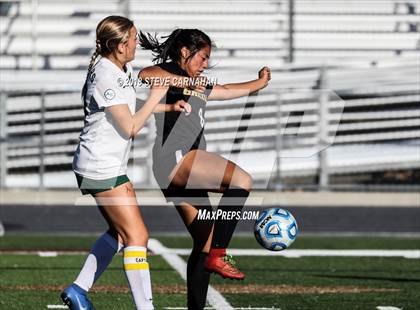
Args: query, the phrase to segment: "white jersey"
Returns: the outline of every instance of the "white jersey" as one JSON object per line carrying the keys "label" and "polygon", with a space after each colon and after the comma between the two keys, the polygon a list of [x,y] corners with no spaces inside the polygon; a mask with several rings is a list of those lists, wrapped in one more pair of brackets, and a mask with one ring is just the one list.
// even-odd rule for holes
{"label": "white jersey", "polygon": [[118,125],[112,121],[109,114],[105,112],[105,108],[115,105],[127,104],[132,114],[135,114],[136,100],[136,95],[134,87],[129,83],[124,83],[129,79],[131,80],[133,72],[132,67],[127,63],[125,73],[109,60],[109,59],[102,57],[88,76],[85,98],[85,124],[80,136],[80,141],[74,156],[73,163],[73,170],[77,173],[85,177],[98,180],[114,177],[125,174],[127,170],[127,164],[131,147],[131,140],[125,137],[119,133]]}

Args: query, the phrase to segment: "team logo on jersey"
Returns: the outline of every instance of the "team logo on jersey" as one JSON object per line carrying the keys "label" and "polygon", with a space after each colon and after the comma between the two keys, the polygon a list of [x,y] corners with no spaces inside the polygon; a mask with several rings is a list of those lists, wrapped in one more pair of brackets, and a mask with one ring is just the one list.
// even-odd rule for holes
{"label": "team logo on jersey", "polygon": [[110,100],[114,99],[116,94],[115,95],[115,91],[111,89],[107,89],[104,93],[104,97],[105,99]]}
{"label": "team logo on jersey", "polygon": [[206,102],[207,102],[207,96],[205,94],[197,92],[197,91],[186,89],[188,88],[184,88],[183,91],[183,93],[184,95],[193,96],[197,97]]}

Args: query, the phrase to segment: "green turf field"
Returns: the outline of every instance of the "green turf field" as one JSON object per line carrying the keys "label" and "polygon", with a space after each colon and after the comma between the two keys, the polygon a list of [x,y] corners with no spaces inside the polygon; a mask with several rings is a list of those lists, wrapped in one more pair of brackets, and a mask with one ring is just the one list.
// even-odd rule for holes
{"label": "green turf field", "polygon": [[[233,307],[262,307],[287,309],[375,309],[379,306],[393,306],[402,309],[420,309],[420,259],[370,257],[309,257],[295,258],[256,256],[237,256],[238,264],[248,277],[241,283],[212,276],[211,283],[226,299]],[[59,305],[59,292],[75,278],[84,259],[84,254],[61,254],[56,257],[39,257],[35,252],[18,254],[11,251],[20,250],[87,250],[96,237],[78,236],[7,236],[0,238],[0,309],[47,309],[47,305]],[[315,237],[299,236],[292,249],[420,249],[420,239],[409,238]],[[170,267],[160,255],[149,255],[156,309],[167,307],[186,307],[185,283],[177,272]],[[129,294],[120,256],[115,258],[112,264],[95,285],[95,290],[90,293],[91,298],[97,309],[133,309],[133,305]],[[187,237],[172,237],[152,236],[162,242],[165,246],[175,248],[188,248],[191,244]],[[260,248],[252,238],[238,238],[232,241],[232,248]]]}

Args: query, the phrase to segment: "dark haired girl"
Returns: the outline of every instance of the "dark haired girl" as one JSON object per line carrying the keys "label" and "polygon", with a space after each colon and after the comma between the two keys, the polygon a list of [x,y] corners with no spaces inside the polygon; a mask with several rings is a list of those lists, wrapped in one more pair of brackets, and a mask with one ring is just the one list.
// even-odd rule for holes
{"label": "dark haired girl", "polygon": [[[182,100],[189,103],[188,111],[174,111],[169,108],[163,113],[155,113],[157,135],[153,150],[153,169],[155,177],[167,200],[174,203],[194,241],[194,246],[187,265],[188,309],[202,309],[205,305],[210,272],[215,272],[224,277],[242,280],[245,276],[236,266],[232,258],[225,253],[237,224],[237,219],[198,220],[198,210],[203,209],[210,212],[211,208],[208,192],[221,192],[222,196],[218,208],[224,211],[233,211],[239,213],[242,209],[252,187],[252,179],[250,175],[234,163],[217,154],[206,151],[206,143],[204,135],[205,115],[207,100],[226,100],[246,96],[266,87],[270,79],[270,69],[265,67],[258,72],[258,79],[241,83],[221,85],[207,83],[201,93],[199,88],[194,90],[184,87],[169,87],[166,98],[166,105],[170,106]],[[148,34],[140,33],[140,43],[143,48],[154,52],[154,60],[158,65],[143,69],[139,76],[144,79],[151,76],[172,79],[182,77],[200,78],[203,71],[208,68],[212,45],[210,38],[199,29],[176,29],[162,42]]]}

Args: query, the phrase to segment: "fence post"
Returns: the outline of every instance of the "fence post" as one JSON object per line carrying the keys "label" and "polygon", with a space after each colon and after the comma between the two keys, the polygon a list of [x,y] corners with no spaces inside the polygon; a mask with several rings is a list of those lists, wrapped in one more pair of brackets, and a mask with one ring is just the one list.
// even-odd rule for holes
{"label": "fence post", "polygon": [[37,43],[37,34],[38,14],[38,0],[32,0],[32,23],[31,27],[32,51],[32,70],[36,70],[38,69],[37,62],[38,58]]}
{"label": "fence post", "polygon": [[44,178],[45,170],[45,156],[44,152],[45,146],[45,91],[43,90],[42,89],[40,93],[41,97],[41,106],[40,113],[41,111],[40,124],[40,133],[39,154],[40,161],[39,172],[39,178],[40,184],[39,188],[42,192],[45,188]]}
{"label": "fence post", "polygon": [[329,169],[328,164],[327,151],[326,147],[328,142],[329,128],[329,106],[328,108],[329,96],[326,70],[325,66],[323,66],[320,71],[319,83],[318,86],[320,94],[319,95],[318,116],[319,114],[318,139],[318,143],[319,153],[318,151],[319,169],[318,173],[319,178],[318,182],[318,186],[320,190],[324,190],[328,188],[329,184]]}
{"label": "fence post", "polygon": [[1,92],[0,95],[0,188],[6,188],[7,168],[7,138],[8,140],[7,133],[7,98],[8,96],[6,92]]}
{"label": "fence post", "polygon": [[281,119],[282,115],[281,106],[281,96],[282,95],[278,94],[276,102],[276,116],[277,120],[276,125],[276,138],[275,142],[276,154],[276,174],[274,184],[274,189],[279,191],[282,187],[281,180],[281,160],[282,138],[282,128]]}
{"label": "fence post", "polygon": [[294,0],[289,0],[288,11],[288,58],[288,62],[291,63],[294,61],[294,21],[295,11],[294,4]]}

